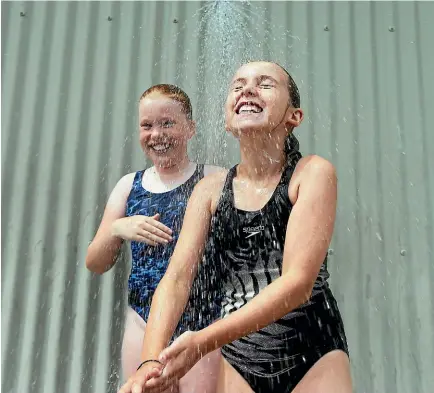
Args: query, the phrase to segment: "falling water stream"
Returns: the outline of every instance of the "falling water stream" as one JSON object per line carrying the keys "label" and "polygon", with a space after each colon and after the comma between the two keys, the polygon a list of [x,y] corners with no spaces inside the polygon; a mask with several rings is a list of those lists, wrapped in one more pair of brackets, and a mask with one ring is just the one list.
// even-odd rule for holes
{"label": "falling water stream", "polygon": [[[224,105],[230,80],[237,68],[245,62],[256,60],[270,60],[280,64],[289,70],[298,68],[301,57],[307,54],[301,50],[292,50],[300,41],[299,37],[293,35],[283,27],[272,23],[266,9],[257,4],[246,1],[234,1],[219,0],[208,2],[185,21],[179,21],[180,28],[172,39],[172,45],[177,48],[179,35],[184,31],[187,25],[193,23],[197,26],[190,41],[184,44],[182,58],[176,58],[178,71],[174,81],[187,91],[193,99],[196,94],[197,101],[194,109],[198,127],[198,135],[193,144],[194,160],[228,166],[239,160],[239,150],[236,141],[224,131]],[[200,47],[196,62],[196,76],[197,90],[192,92],[189,88],[191,82],[184,77],[189,74],[185,67],[191,64],[191,54],[195,48],[191,47],[199,42]],[[167,55],[163,55],[156,65],[168,63]],[[303,80],[298,80],[299,87],[303,86]],[[287,59],[291,57],[289,65]]]}

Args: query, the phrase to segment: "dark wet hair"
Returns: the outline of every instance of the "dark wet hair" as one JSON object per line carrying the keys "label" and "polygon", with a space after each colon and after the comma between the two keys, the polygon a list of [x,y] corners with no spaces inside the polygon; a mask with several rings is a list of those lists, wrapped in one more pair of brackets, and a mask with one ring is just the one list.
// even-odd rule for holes
{"label": "dark wet hair", "polygon": [[159,93],[163,95],[180,103],[182,107],[183,111],[189,120],[193,119],[192,107],[190,99],[186,93],[182,89],[177,86],[169,84],[157,84],[147,89],[140,97],[139,102],[143,99],[149,95],[153,93]]}
{"label": "dark wet hair", "polygon": [[279,67],[284,71],[288,78],[288,82],[287,86],[288,88],[290,99],[290,104],[295,108],[300,108],[301,103],[300,94],[298,87],[295,82],[293,78],[290,74],[284,67],[279,64],[275,62],[271,62]]}
{"label": "dark wet hair", "polygon": [[[299,152],[299,142],[297,138],[293,135],[292,130],[288,133],[285,139],[285,144],[284,149],[287,159],[288,166],[293,159],[297,160],[302,156]],[[287,70],[279,64],[275,62],[270,62],[280,67],[284,71],[288,78],[288,83],[287,85],[289,93],[290,104],[295,108],[300,108],[301,102],[299,89],[294,80]]]}

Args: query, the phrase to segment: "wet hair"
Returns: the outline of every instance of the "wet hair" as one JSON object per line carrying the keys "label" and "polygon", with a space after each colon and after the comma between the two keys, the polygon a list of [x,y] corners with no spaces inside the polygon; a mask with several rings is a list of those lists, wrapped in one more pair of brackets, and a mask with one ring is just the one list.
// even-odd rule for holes
{"label": "wet hair", "polygon": [[171,99],[180,103],[183,111],[189,120],[193,119],[192,107],[190,99],[186,93],[182,89],[177,86],[169,84],[158,84],[151,87],[144,91],[140,97],[139,102],[146,97],[154,93],[159,93]]}
{"label": "wet hair", "polygon": [[[288,78],[288,82],[287,86],[289,94],[289,105],[295,108],[300,108],[301,102],[299,89],[290,73],[282,66],[275,62],[270,62],[280,67],[284,71]],[[287,158],[287,165],[291,161],[293,157],[298,158],[298,160],[301,156],[299,152],[299,142],[297,138],[292,133],[293,129],[291,129],[285,139],[285,144],[284,148],[285,154]]]}
{"label": "wet hair", "polygon": [[295,108],[300,108],[301,103],[300,94],[298,87],[295,82],[293,78],[290,74],[284,67],[277,63],[273,62],[271,62],[279,67],[284,71],[288,78],[288,84],[287,84],[290,100],[290,105],[291,105]]}

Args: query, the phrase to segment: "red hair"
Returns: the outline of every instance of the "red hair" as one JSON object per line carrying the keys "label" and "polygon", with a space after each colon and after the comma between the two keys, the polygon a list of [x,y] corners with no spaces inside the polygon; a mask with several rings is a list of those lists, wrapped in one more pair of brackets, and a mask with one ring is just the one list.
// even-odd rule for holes
{"label": "red hair", "polygon": [[192,120],[193,116],[192,111],[192,106],[190,100],[188,96],[182,89],[177,86],[169,84],[159,84],[151,87],[146,90],[140,97],[139,102],[146,97],[153,93],[159,93],[171,99],[180,103],[182,107],[183,111],[189,120]]}

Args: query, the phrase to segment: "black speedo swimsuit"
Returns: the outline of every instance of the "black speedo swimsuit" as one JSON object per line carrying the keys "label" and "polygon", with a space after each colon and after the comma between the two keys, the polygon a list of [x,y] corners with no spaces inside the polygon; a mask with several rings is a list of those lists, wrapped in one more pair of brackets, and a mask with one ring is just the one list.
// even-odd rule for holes
{"label": "black speedo swimsuit", "polygon": [[[329,352],[338,348],[349,354],[342,319],[336,302],[327,282],[329,276],[325,259],[315,283],[312,295],[309,301],[270,325],[258,331],[224,346],[222,352],[227,361],[246,379],[255,393],[282,393],[291,392],[317,360]],[[262,290],[281,275],[284,245],[288,219],[292,208],[288,195],[288,186],[295,167],[301,156],[299,152],[295,150],[289,153],[287,166],[275,191],[268,203],[261,210],[253,212],[239,210],[234,205],[233,180],[236,175],[236,166],[229,171],[215,215],[212,220],[208,251],[221,272],[224,288],[222,310],[223,317],[241,308]]]}

